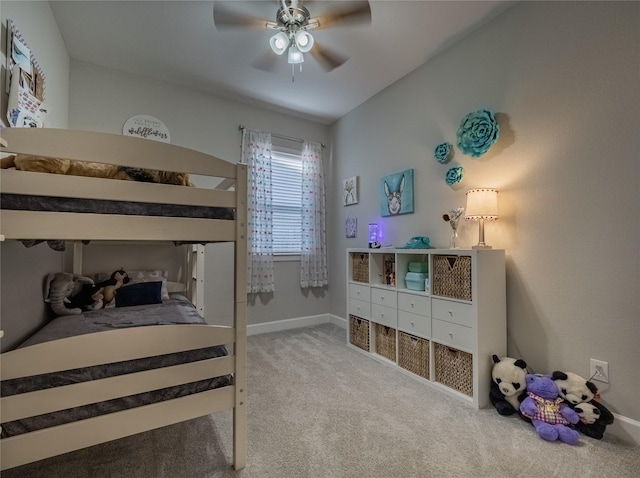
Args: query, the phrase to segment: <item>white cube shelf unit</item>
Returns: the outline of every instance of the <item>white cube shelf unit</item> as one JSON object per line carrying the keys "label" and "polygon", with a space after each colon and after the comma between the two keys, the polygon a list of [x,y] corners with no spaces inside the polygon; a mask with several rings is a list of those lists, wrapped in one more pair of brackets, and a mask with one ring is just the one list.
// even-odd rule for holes
{"label": "white cube shelf unit", "polygon": [[[456,397],[477,408],[489,407],[489,397],[493,354],[504,357],[507,348],[505,250],[483,249],[347,249],[347,289],[348,345],[409,375]],[[428,278],[423,291],[416,290],[415,274],[408,283],[404,280],[411,264],[411,269],[424,269],[426,263]]]}

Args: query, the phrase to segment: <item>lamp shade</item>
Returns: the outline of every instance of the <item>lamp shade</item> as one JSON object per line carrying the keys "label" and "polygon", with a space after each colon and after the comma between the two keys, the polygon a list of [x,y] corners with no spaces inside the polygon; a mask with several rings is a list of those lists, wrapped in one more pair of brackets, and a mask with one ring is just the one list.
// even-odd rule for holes
{"label": "lamp shade", "polygon": [[299,30],[295,35],[295,41],[298,48],[303,54],[310,51],[314,44],[314,40],[313,36],[309,33],[303,30]]}
{"label": "lamp shade", "polygon": [[304,57],[302,52],[298,49],[296,45],[292,45],[289,49],[288,54],[288,63],[291,64],[296,64],[303,63],[304,61]]}
{"label": "lamp shade", "polygon": [[283,32],[279,32],[270,38],[270,45],[272,49],[276,54],[281,55],[286,51],[288,46],[290,42],[289,38],[287,34]]}
{"label": "lamp shade", "polygon": [[481,219],[488,220],[494,220],[498,219],[497,197],[498,193],[497,189],[487,188],[470,189],[466,194],[467,198],[466,208],[465,212],[466,220],[477,220]]}

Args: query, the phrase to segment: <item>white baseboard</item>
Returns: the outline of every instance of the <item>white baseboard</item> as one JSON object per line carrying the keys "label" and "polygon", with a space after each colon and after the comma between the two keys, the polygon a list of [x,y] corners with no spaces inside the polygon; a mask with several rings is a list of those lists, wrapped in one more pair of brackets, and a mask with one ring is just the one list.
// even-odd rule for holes
{"label": "white baseboard", "polygon": [[317,325],[325,323],[333,323],[333,324],[346,329],[346,320],[332,314],[322,314],[318,315],[275,321],[257,324],[247,325],[247,335],[255,335],[292,329]]}
{"label": "white baseboard", "polygon": [[334,314],[327,314],[329,317],[329,322],[342,328],[346,329],[347,327],[347,320],[341,317],[333,315]]}
{"label": "white baseboard", "polygon": [[614,413],[614,423],[606,428],[605,435],[610,434],[633,445],[640,446],[640,421],[635,420]]}

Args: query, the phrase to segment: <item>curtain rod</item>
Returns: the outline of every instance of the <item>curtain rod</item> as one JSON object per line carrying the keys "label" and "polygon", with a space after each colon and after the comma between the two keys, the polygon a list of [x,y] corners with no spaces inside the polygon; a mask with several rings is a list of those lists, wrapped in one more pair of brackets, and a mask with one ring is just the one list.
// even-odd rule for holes
{"label": "curtain rod", "polygon": [[[275,133],[271,133],[271,135],[278,138],[302,143],[306,140],[298,138],[277,134]],[[238,128],[241,132],[245,129],[244,125],[240,124]],[[325,144],[324,143],[320,143],[320,144],[323,149],[325,148]]]}

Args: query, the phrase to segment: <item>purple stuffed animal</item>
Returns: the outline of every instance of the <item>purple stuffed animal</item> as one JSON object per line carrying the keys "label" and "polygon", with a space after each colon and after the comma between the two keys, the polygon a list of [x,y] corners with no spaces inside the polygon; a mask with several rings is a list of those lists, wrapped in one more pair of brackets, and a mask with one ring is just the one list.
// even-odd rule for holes
{"label": "purple stuffed animal", "polygon": [[532,424],[541,438],[547,441],[554,441],[558,440],[573,445],[579,441],[579,433],[567,425],[578,423],[580,419],[577,413],[567,405],[559,395],[557,387],[551,377],[527,374],[525,379],[526,383],[527,396],[520,405],[520,411],[526,417],[530,418]]}

